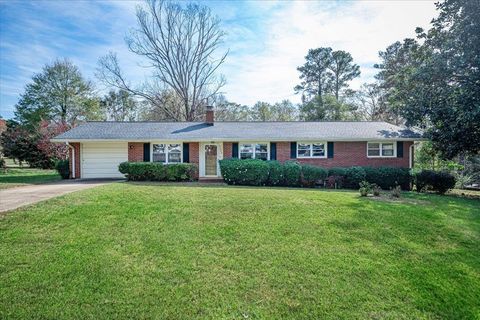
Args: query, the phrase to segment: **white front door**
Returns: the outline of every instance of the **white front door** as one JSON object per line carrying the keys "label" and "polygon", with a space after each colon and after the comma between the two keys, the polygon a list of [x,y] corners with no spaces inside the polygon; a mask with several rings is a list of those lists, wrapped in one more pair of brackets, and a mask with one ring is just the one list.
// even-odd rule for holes
{"label": "white front door", "polygon": [[223,155],[222,144],[218,143],[200,143],[200,157],[199,161],[200,169],[200,177],[220,177],[221,175],[220,171],[219,160],[223,159]]}

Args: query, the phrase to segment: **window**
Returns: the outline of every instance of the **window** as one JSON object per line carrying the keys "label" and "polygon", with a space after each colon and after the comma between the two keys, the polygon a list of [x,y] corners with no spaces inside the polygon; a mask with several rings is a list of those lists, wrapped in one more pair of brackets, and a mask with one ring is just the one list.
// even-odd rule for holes
{"label": "window", "polygon": [[308,143],[302,142],[298,142],[297,145],[297,158],[325,158],[326,156],[326,143],[322,142],[314,142]]}
{"label": "window", "polygon": [[182,163],[182,144],[153,144],[152,153],[152,162],[171,163]]}
{"label": "window", "polygon": [[367,156],[370,157],[395,157],[396,151],[395,143],[390,142],[386,143],[378,143],[374,142],[376,143],[368,143],[367,146]]}
{"label": "window", "polygon": [[268,160],[268,144],[266,143],[250,143],[246,144],[240,144],[240,158],[243,159],[255,159]]}

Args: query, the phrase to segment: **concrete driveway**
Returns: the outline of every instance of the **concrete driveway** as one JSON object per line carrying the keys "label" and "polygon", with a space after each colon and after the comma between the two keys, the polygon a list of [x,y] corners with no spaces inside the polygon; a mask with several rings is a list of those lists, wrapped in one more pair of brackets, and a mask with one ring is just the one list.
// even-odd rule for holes
{"label": "concrete driveway", "polygon": [[52,198],[72,192],[87,189],[119,180],[64,180],[57,182],[43,184],[26,186],[0,190],[0,212],[4,212]]}

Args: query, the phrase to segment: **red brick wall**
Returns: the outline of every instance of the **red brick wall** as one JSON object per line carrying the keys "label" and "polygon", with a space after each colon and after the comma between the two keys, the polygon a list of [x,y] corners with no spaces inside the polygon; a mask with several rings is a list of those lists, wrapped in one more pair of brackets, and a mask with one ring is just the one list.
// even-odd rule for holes
{"label": "red brick wall", "polygon": [[[403,142],[403,158],[367,158],[367,142],[334,142],[334,158],[308,159],[296,159],[298,162],[308,164],[316,165],[324,167],[339,167],[362,166],[368,166],[377,167],[381,166],[404,167],[409,168],[409,157],[410,147],[414,142]],[[277,160],[283,162],[291,159],[290,156],[290,142],[277,142]],[[232,143],[224,142],[224,158],[230,158],[232,153]]]}
{"label": "red brick wall", "polygon": [[[367,142],[334,142],[334,158],[316,159],[297,159],[298,162],[305,163],[327,167],[339,167],[362,166],[366,166],[377,167],[381,166],[402,167],[409,168],[409,148],[412,142],[403,142],[403,158],[367,158]],[[288,155],[290,152],[290,145],[288,145]],[[278,143],[277,145],[277,154],[278,152]]]}
{"label": "red brick wall", "polygon": [[[70,144],[75,150],[75,157],[74,162],[75,160],[75,179],[79,179],[81,174],[80,169],[80,143],[70,143]],[[73,179],[72,168],[72,161],[73,159],[72,154],[72,150],[73,149],[69,148],[69,164],[70,178]]]}
{"label": "red brick wall", "polygon": [[197,142],[189,142],[189,159],[190,163],[194,163],[198,165],[199,161],[199,143]]}
{"label": "red brick wall", "polygon": [[128,161],[131,162],[143,162],[143,143],[139,142],[129,142],[128,145]]}
{"label": "red brick wall", "polygon": [[232,156],[232,142],[224,142],[223,145],[223,157],[226,158],[231,158]]}

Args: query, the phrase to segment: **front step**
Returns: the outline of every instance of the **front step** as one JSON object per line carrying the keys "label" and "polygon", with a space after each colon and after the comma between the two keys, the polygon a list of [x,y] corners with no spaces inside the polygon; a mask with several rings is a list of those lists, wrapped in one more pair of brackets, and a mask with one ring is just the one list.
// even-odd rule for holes
{"label": "front step", "polygon": [[212,178],[204,177],[200,177],[198,181],[201,183],[224,183],[224,180],[221,178]]}

